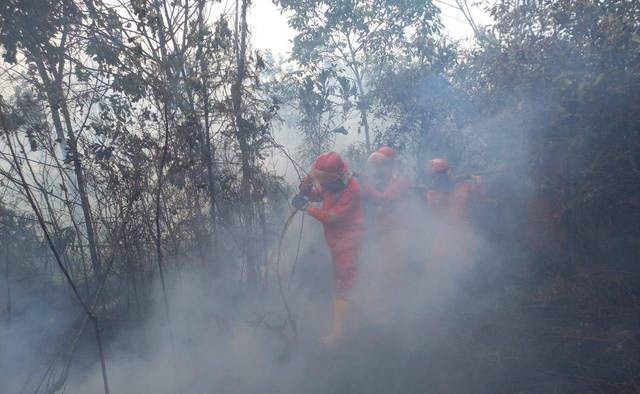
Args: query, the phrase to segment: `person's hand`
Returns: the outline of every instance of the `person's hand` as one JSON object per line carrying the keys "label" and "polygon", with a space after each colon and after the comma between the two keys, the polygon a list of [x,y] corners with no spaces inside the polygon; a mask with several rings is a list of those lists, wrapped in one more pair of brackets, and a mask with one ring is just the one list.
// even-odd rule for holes
{"label": "person's hand", "polygon": [[293,198],[291,202],[292,207],[298,210],[300,210],[305,211],[309,204],[309,199],[308,197],[300,193],[293,197]]}
{"label": "person's hand", "polygon": [[303,179],[302,179],[299,185],[299,192],[303,193],[307,193],[311,191],[312,190],[314,185],[312,177],[308,175]]}

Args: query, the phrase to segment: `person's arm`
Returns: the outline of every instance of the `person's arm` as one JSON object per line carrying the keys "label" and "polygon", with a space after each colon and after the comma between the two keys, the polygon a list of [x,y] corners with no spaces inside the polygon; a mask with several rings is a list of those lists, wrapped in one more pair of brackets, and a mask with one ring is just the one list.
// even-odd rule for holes
{"label": "person's arm", "polygon": [[312,206],[307,208],[307,212],[312,216],[324,224],[331,224],[338,221],[353,210],[356,206],[358,196],[357,189],[353,189],[348,187],[343,192],[338,201],[334,206],[329,209],[325,209]]}
{"label": "person's arm", "polygon": [[405,192],[408,188],[408,184],[405,180],[401,179],[396,179],[391,181],[383,191],[378,191],[375,187],[371,187],[368,183],[363,185],[363,195],[367,198],[377,203],[383,203],[395,200]]}
{"label": "person's arm", "polygon": [[375,187],[371,186],[368,182],[364,182],[362,183],[361,184],[362,190],[362,194],[363,198],[367,199],[377,203],[381,201],[383,192],[378,191]]}
{"label": "person's arm", "polygon": [[482,178],[479,176],[470,176],[468,179],[462,182],[458,183],[456,187],[457,195],[464,196],[464,198],[468,200],[479,201],[483,200],[484,188]]}

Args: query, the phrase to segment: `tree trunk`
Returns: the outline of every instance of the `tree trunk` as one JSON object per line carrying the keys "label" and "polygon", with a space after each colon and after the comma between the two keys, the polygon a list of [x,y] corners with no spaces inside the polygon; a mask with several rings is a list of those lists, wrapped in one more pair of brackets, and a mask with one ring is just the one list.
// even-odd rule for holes
{"label": "tree trunk", "polygon": [[76,137],[72,127],[70,116],[66,104],[62,102],[61,110],[66,124],[70,150],[73,157],[74,172],[75,172],[78,190],[81,201],[81,206],[85,223],[90,254],[94,275],[97,278],[102,274],[102,269],[97,250],[97,244],[91,211],[91,207],[86,187],[84,172],[79,156]]}
{"label": "tree trunk", "polygon": [[348,36],[347,37],[347,41],[349,48],[351,59],[351,68],[354,73],[358,91],[358,106],[365,135],[365,141],[367,154],[371,153],[370,130],[368,119],[368,106],[365,100],[365,94],[362,75],[358,66],[355,51]]}
{"label": "tree trunk", "polygon": [[10,266],[9,259],[6,252],[2,254],[5,265],[5,282],[6,286],[7,304],[7,310],[6,323],[8,329],[11,325],[12,317],[12,295],[11,291],[10,272]]}
{"label": "tree trunk", "polygon": [[359,93],[359,97],[358,106],[360,113],[365,135],[365,142],[366,146],[367,154],[371,153],[370,131],[370,127],[368,121],[368,115],[367,104],[363,100],[364,95],[364,91],[361,79],[358,72],[356,81],[358,86]]}
{"label": "tree trunk", "polygon": [[416,162],[417,176],[419,180],[424,180],[426,175],[425,173],[426,157],[427,139],[431,120],[429,114],[423,114],[420,118],[418,140],[416,155]]}
{"label": "tree trunk", "polygon": [[243,83],[246,72],[246,44],[247,28],[246,17],[248,5],[248,0],[242,0],[239,19],[236,25],[236,42],[239,38],[239,43],[235,44],[237,48],[237,76],[232,91],[232,98],[236,133],[241,155],[241,167],[242,177],[240,190],[241,194],[241,207],[243,226],[243,244],[246,267],[246,277],[249,288],[253,289],[257,288],[257,268],[258,264],[255,235],[255,215],[252,194],[252,174],[253,154],[250,142],[250,130],[242,115]]}
{"label": "tree trunk", "polygon": [[[219,252],[219,246],[217,226],[216,207],[217,203],[216,198],[214,165],[215,151],[211,141],[210,130],[211,126],[210,121],[209,94],[207,80],[208,65],[205,58],[202,54],[202,41],[198,48],[198,52],[197,56],[200,61],[200,66],[201,82],[202,86],[201,91],[203,106],[204,121],[203,138],[203,154],[207,172],[207,189],[209,200],[209,218],[211,226],[212,242],[212,252],[210,258],[214,259],[215,268],[217,273],[219,261],[213,258],[213,254]],[[204,10],[205,0],[199,0],[198,9],[198,22],[200,32],[204,31]]]}
{"label": "tree trunk", "polygon": [[[65,143],[64,138],[66,135],[68,154],[72,159],[74,167],[74,173],[76,180],[76,185],[81,201],[81,206],[83,213],[92,266],[96,280],[100,275],[102,270],[97,251],[96,240],[91,213],[91,205],[87,194],[84,174],[77,147],[77,140],[72,125],[69,112],[63,97],[60,77],[52,81],[48,74],[42,59],[36,56],[35,61],[46,89],[46,94],[49,105],[51,108],[51,114],[55,129],[59,138],[63,138],[61,145]],[[66,133],[61,118],[60,113],[61,111],[65,121],[66,129]]]}

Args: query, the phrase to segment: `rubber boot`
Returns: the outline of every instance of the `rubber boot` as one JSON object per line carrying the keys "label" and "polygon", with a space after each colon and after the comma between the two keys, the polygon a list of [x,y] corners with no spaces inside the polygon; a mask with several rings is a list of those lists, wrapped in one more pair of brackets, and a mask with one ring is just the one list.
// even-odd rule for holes
{"label": "rubber boot", "polygon": [[335,298],[333,306],[333,319],[331,331],[328,335],[321,339],[321,342],[327,345],[332,344],[338,341],[343,338],[344,334],[344,326],[345,318],[349,308],[349,302],[342,298]]}

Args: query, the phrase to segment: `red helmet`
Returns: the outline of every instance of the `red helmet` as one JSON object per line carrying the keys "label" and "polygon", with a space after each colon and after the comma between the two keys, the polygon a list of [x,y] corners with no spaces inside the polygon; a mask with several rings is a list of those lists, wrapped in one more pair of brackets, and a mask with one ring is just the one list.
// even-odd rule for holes
{"label": "red helmet", "polygon": [[377,165],[384,165],[388,164],[391,160],[389,157],[377,151],[372,153],[371,154],[366,161],[370,164]]}
{"label": "red helmet", "polygon": [[320,154],[313,165],[312,176],[321,183],[331,182],[342,176],[347,170],[347,166],[338,153],[330,151]]}
{"label": "red helmet", "polygon": [[388,146],[382,146],[384,147],[380,147],[376,152],[377,152],[391,159],[397,159],[397,155],[396,151],[392,148]]}
{"label": "red helmet", "polygon": [[380,165],[386,165],[391,163],[395,160],[397,160],[396,151],[392,148],[387,146],[383,146],[374,152],[369,156],[367,161],[369,164]]}
{"label": "red helmet", "polygon": [[450,166],[447,160],[443,158],[436,158],[434,159],[433,159],[428,162],[428,166],[431,173],[443,173],[447,172],[450,168]]}

